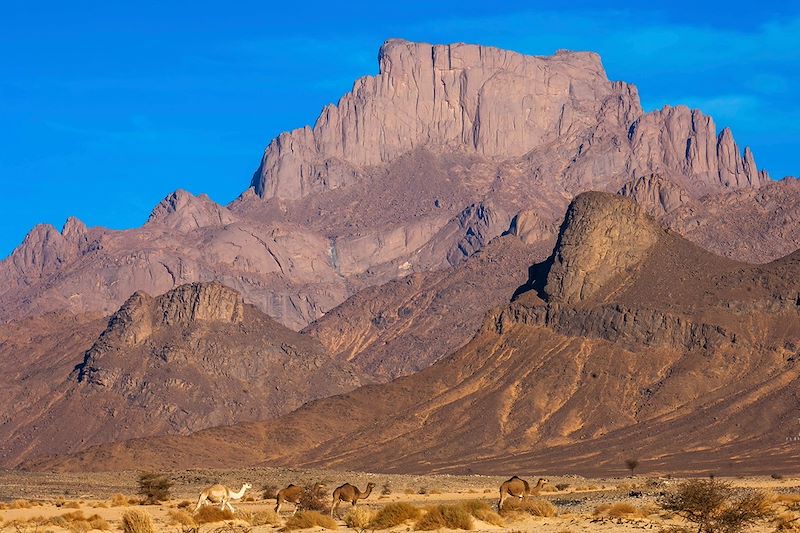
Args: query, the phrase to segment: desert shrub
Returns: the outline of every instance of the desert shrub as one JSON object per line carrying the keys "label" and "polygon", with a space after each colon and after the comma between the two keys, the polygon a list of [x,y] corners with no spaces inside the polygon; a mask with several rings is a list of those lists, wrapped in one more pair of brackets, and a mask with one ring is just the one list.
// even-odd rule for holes
{"label": "desert shrub", "polygon": [[771,478],[774,479],[779,480],[783,479],[783,475],[782,474],[774,473],[772,475],[771,473]]}
{"label": "desert shrub", "polygon": [[344,521],[347,526],[358,531],[363,531],[369,526],[375,514],[366,507],[355,507],[350,509],[344,518]]}
{"label": "desert shrub", "polygon": [[675,491],[664,497],[661,503],[663,508],[674,512],[696,525],[698,533],[737,533],[757,522],[771,517],[773,514],[765,494],[755,491],[742,491],[737,493],[729,483],[708,479],[710,480],[693,480],[682,483]]}
{"label": "desert shrub", "polygon": [[608,517],[617,518],[626,516],[639,515],[637,508],[633,505],[629,503],[621,502],[623,503],[616,503],[610,506],[606,513]]}
{"label": "desert shrub", "polygon": [[172,483],[167,476],[153,472],[141,472],[138,477],[138,489],[137,493],[144,497],[144,503],[155,504],[159,502],[168,500],[170,496],[170,490]]}
{"label": "desert shrub", "polygon": [[595,516],[599,516],[604,514],[611,508],[611,504],[602,504],[597,506],[596,506],[593,511],[593,515]]}
{"label": "desert shrub", "polygon": [[473,517],[462,506],[448,505],[438,505],[429,509],[415,524],[415,529],[425,531],[436,530],[445,528],[471,530],[474,526]]}
{"label": "desert shrub", "polygon": [[275,484],[264,484],[261,489],[261,493],[262,499],[268,500],[277,498],[278,488]]}
{"label": "desert shrub", "polygon": [[110,504],[112,507],[125,506],[130,504],[130,498],[120,493],[117,493],[112,496],[110,500]]}
{"label": "desert shrub", "polygon": [[504,520],[500,515],[493,511],[491,507],[485,502],[477,500],[471,500],[460,504],[464,509],[475,518],[484,522],[497,526],[504,526]]}
{"label": "desert shrub", "polygon": [[267,509],[263,510],[254,512],[250,521],[251,525],[255,526],[270,525],[277,526],[281,524],[281,519],[275,511],[271,509]]}
{"label": "desert shrub", "polygon": [[68,501],[70,502],[65,502],[62,506],[63,508],[80,509],[80,507],[81,507],[79,503],[75,501]]}
{"label": "desert shrub", "polygon": [[411,504],[404,502],[391,503],[385,506],[376,513],[369,525],[371,529],[387,529],[404,523],[409,520],[418,520],[422,515],[421,510]]}
{"label": "desert shrub", "polygon": [[28,500],[18,499],[8,503],[0,503],[0,509],[24,509],[33,507],[34,503]]}
{"label": "desert shrub", "polygon": [[306,511],[304,510],[297,513],[289,518],[286,522],[284,529],[288,531],[300,529],[306,529],[314,527],[322,527],[328,529],[337,529],[337,524],[333,519],[316,511]]}
{"label": "desert shrub", "polygon": [[567,483],[560,483],[555,485],[555,488],[560,491],[563,491],[569,488],[571,484]]}
{"label": "desert shrub", "polygon": [[328,498],[324,487],[318,486],[315,491],[314,485],[304,485],[304,490],[300,498],[298,506],[304,510],[321,512],[329,510],[328,503]]}
{"label": "desert shrub", "polygon": [[195,503],[191,501],[187,500],[183,500],[175,506],[179,509],[187,509],[192,507]]}
{"label": "desert shrub", "polygon": [[277,527],[281,522],[277,514],[271,509],[266,509],[264,510],[254,512],[239,510],[234,514],[234,518],[240,519],[248,523],[252,526],[272,525]]}
{"label": "desert shrub", "polygon": [[425,495],[428,494],[428,488],[424,486],[423,486],[418,489],[417,494],[421,495]]}
{"label": "desert shrub", "polygon": [[222,509],[214,505],[204,505],[194,514],[193,518],[197,524],[203,524],[231,520],[234,518],[234,513],[228,509]]}
{"label": "desert shrub", "polygon": [[381,495],[387,496],[392,494],[392,490],[390,484],[389,485],[388,483],[383,485],[381,491]]}
{"label": "desert shrub", "polygon": [[542,499],[529,498],[522,500],[505,500],[502,511],[500,512],[501,516],[511,515],[528,514],[533,516],[546,517],[553,517],[557,515],[557,511],[554,505],[549,501]]}
{"label": "desert shrub", "polygon": [[138,509],[131,509],[124,512],[122,516],[122,526],[124,533],[157,533],[151,515],[146,511]]}
{"label": "desert shrub", "polygon": [[630,459],[625,460],[625,465],[628,470],[630,470],[631,474],[633,474],[635,470],[639,465],[640,464],[638,459],[632,458],[628,458]]}
{"label": "desert shrub", "polygon": [[192,515],[185,511],[181,510],[171,510],[168,512],[169,524],[172,525],[179,525],[183,526],[194,527],[197,525]]}
{"label": "desert shrub", "polygon": [[790,512],[783,512],[775,518],[774,525],[777,531],[796,531],[800,530],[800,515]]}

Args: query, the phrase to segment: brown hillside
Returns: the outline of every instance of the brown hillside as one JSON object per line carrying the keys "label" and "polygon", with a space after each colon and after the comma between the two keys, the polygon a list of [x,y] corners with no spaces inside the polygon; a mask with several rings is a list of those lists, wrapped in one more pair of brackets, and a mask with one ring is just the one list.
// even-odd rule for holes
{"label": "brown hillside", "polygon": [[[82,469],[116,469],[133,465],[172,466],[228,466],[260,463],[410,472],[481,472],[538,468],[555,472],[619,472],[624,458],[636,456],[645,468],[676,472],[739,471],[798,471],[797,452],[789,440],[798,430],[791,424],[800,405],[797,395],[800,353],[800,252],[765,265],[748,265],[716,257],[662,228],[627,199],[591,192],[573,200],[551,259],[538,266],[514,302],[489,315],[479,333],[461,349],[418,374],[313,402],[272,422],[209,429],[189,436],[130,441],[97,447],[69,457],[27,462],[31,468]],[[227,454],[215,454],[224,442]]]}
{"label": "brown hillside", "polygon": [[105,329],[88,349],[72,351],[73,358],[50,374],[38,369],[22,383],[28,390],[47,387],[50,393],[18,405],[16,415],[0,429],[3,443],[2,463],[9,465],[41,453],[67,453],[94,444],[135,437],[190,432],[212,426],[272,418],[295,409],[307,401],[354,389],[361,383],[359,375],[348,363],[332,361],[319,343],[283,327],[242,301],[241,295],[221,284],[187,284],[155,298],[136,292],[108,321]]}

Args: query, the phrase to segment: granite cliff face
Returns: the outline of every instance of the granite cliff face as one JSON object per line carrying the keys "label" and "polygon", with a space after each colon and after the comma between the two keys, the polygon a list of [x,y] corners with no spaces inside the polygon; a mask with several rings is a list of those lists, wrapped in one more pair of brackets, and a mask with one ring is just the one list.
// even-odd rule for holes
{"label": "granite cliff face", "polygon": [[[87,227],[72,219],[60,233],[51,227],[37,227],[11,256],[0,263],[0,321],[60,310],[112,313],[138,289],[155,295],[189,282],[217,280],[239,291],[245,300],[294,330],[302,328],[360,290],[412,274],[456,266],[504,232],[510,232],[536,248],[554,239],[568,202],[578,193],[589,190],[618,191],[660,210],[668,225],[703,245],[734,258],[765,263],[800,246],[800,236],[769,221],[782,206],[795,206],[797,193],[789,186],[772,195],[776,208],[760,210],[758,197],[748,192],[775,188],[746,148],[742,154],[728,129],[717,134],[712,118],[681,106],[643,114],[634,85],[608,80],[596,53],[563,52],[541,58],[475,45],[432,45],[391,39],[379,51],[379,75],[360,78],[338,104],[325,107],[315,125],[279,135],[267,148],[250,188],[228,207],[216,205],[206,197],[177,191],[161,201],[143,227],[122,232]],[[736,230],[717,222],[734,196],[740,199]]]}
{"label": "granite cliff face", "polygon": [[[323,110],[313,128],[308,127],[283,134],[270,144],[252,183],[257,193],[264,198],[296,199],[316,192],[350,185],[370,167],[387,164],[417,147],[463,151],[490,158],[515,159],[552,143],[571,144],[580,139],[574,149],[575,164],[567,165],[553,180],[575,181],[578,186],[624,174],[633,179],[638,174],[663,170],[684,178],[693,190],[704,192],[722,187],[756,187],[769,178],[758,171],[749,148],[742,155],[728,128],[717,135],[713,119],[681,106],[643,114],[635,88],[627,84],[608,80],[597,54],[561,51],[550,57],[527,56],[490,47],[463,44],[433,45],[390,39],[380,48],[378,76],[359,78],[351,92]],[[617,145],[613,153],[601,153],[607,142]]]}
{"label": "granite cliff face", "polygon": [[[748,265],[710,254],[660,225],[631,201],[610,194],[586,193],[573,200],[550,259],[532,267],[529,281],[519,290],[514,301],[491,312],[470,342],[420,373],[384,384],[362,387],[344,395],[314,401],[271,423],[217,428],[186,436],[124,442],[90,449],[76,455],[27,463],[34,468],[82,469],[124,468],[134,464],[163,467],[165,455],[182,467],[257,464],[368,469],[378,465],[388,472],[426,472],[479,473],[534,468],[546,472],[623,473],[625,457],[638,457],[643,469],[677,473],[732,472],[797,471],[796,451],[785,422],[796,414],[800,339],[800,251],[764,265]],[[627,282],[596,274],[619,268],[621,257]],[[606,252],[585,254],[578,246],[592,246],[605,245]],[[234,443],[226,455],[211,453],[221,442]]]}

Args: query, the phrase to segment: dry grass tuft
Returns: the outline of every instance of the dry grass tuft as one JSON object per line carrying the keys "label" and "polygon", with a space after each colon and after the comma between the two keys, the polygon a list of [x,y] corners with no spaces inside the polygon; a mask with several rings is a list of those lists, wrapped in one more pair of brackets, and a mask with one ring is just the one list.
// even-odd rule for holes
{"label": "dry grass tuft", "polygon": [[532,516],[547,517],[552,517],[557,516],[557,511],[554,505],[550,502],[546,500],[529,498],[521,501],[517,500],[505,500],[502,511],[500,512],[501,516],[517,516],[521,514],[527,514]]}
{"label": "dry grass tuft", "polygon": [[249,523],[252,526],[272,525],[277,526],[281,524],[281,521],[278,515],[271,508],[259,511],[253,512],[241,510],[237,510],[234,517]]}
{"label": "dry grass tuft", "polygon": [[614,518],[624,517],[629,516],[640,515],[637,509],[635,506],[628,503],[620,502],[622,503],[616,503],[610,506],[610,507],[606,512],[607,516]]}
{"label": "dry grass tuft", "polygon": [[391,503],[385,506],[374,516],[369,525],[370,529],[387,529],[404,523],[409,520],[418,520],[422,515],[422,511],[411,504],[404,502]]}
{"label": "dry grass tuft", "polygon": [[415,529],[425,531],[436,530],[445,528],[452,529],[457,529],[472,530],[474,527],[473,517],[462,506],[446,505],[438,505],[429,509],[415,525]]}
{"label": "dry grass tuft", "polygon": [[355,507],[350,509],[344,518],[345,524],[350,528],[360,531],[367,529],[375,515],[372,511],[365,507]]}
{"label": "dry grass tuft", "polygon": [[193,518],[198,525],[202,524],[225,521],[234,519],[234,513],[227,509],[223,510],[216,506],[204,505],[194,514]]}
{"label": "dry grass tuft", "polygon": [[301,511],[290,517],[286,522],[284,529],[288,531],[300,529],[306,529],[316,527],[322,527],[326,529],[337,529],[337,524],[333,519],[316,511]]}
{"label": "dry grass tuft", "polygon": [[197,524],[191,514],[185,511],[181,510],[171,510],[168,512],[169,524],[172,525],[178,525],[190,527],[196,527]]}
{"label": "dry grass tuft", "polygon": [[138,503],[137,499],[126,496],[120,493],[118,493],[113,495],[110,501],[110,505],[113,507],[125,506],[133,504]]}
{"label": "dry grass tuft", "polygon": [[461,504],[464,509],[475,518],[484,522],[501,527],[505,525],[503,518],[500,515],[493,511],[489,504],[478,500],[471,500]]}
{"label": "dry grass tuft", "polygon": [[28,500],[18,499],[8,503],[0,503],[0,509],[4,510],[15,509],[24,509],[31,508],[37,505],[36,502],[32,502]]}
{"label": "dry grass tuft", "polygon": [[777,531],[796,531],[800,530],[800,515],[790,512],[783,512],[777,516],[773,523]]}
{"label": "dry grass tuft", "polygon": [[146,511],[138,509],[132,509],[125,511],[122,516],[122,525],[124,533],[157,533],[151,515]]}

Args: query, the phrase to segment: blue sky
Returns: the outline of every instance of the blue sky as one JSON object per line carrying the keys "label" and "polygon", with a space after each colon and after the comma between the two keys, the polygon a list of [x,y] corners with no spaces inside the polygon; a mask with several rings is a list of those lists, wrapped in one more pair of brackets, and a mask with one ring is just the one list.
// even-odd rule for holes
{"label": "blue sky", "polygon": [[3,0],[0,15],[0,205],[0,258],[9,254],[34,224],[48,222],[59,228],[70,214],[90,224],[122,229],[142,224],[156,202],[178,187],[208,195],[222,204],[232,200],[247,187],[265,146],[277,133],[313,122],[322,107],[350,89],[356,77],[377,72],[377,48],[388,37],[435,42],[474,42],[543,56],[561,48],[600,52],[609,77],[637,84],[645,109],[684,103],[713,115],[719,127],[730,126],[740,146],[751,145],[758,164],[776,177],[800,174],[800,157],[795,146],[800,135],[800,8],[796,2],[744,4],[675,1],[633,8],[625,4],[573,1],[564,9],[555,2],[413,2],[332,3],[210,2],[25,1]]}

